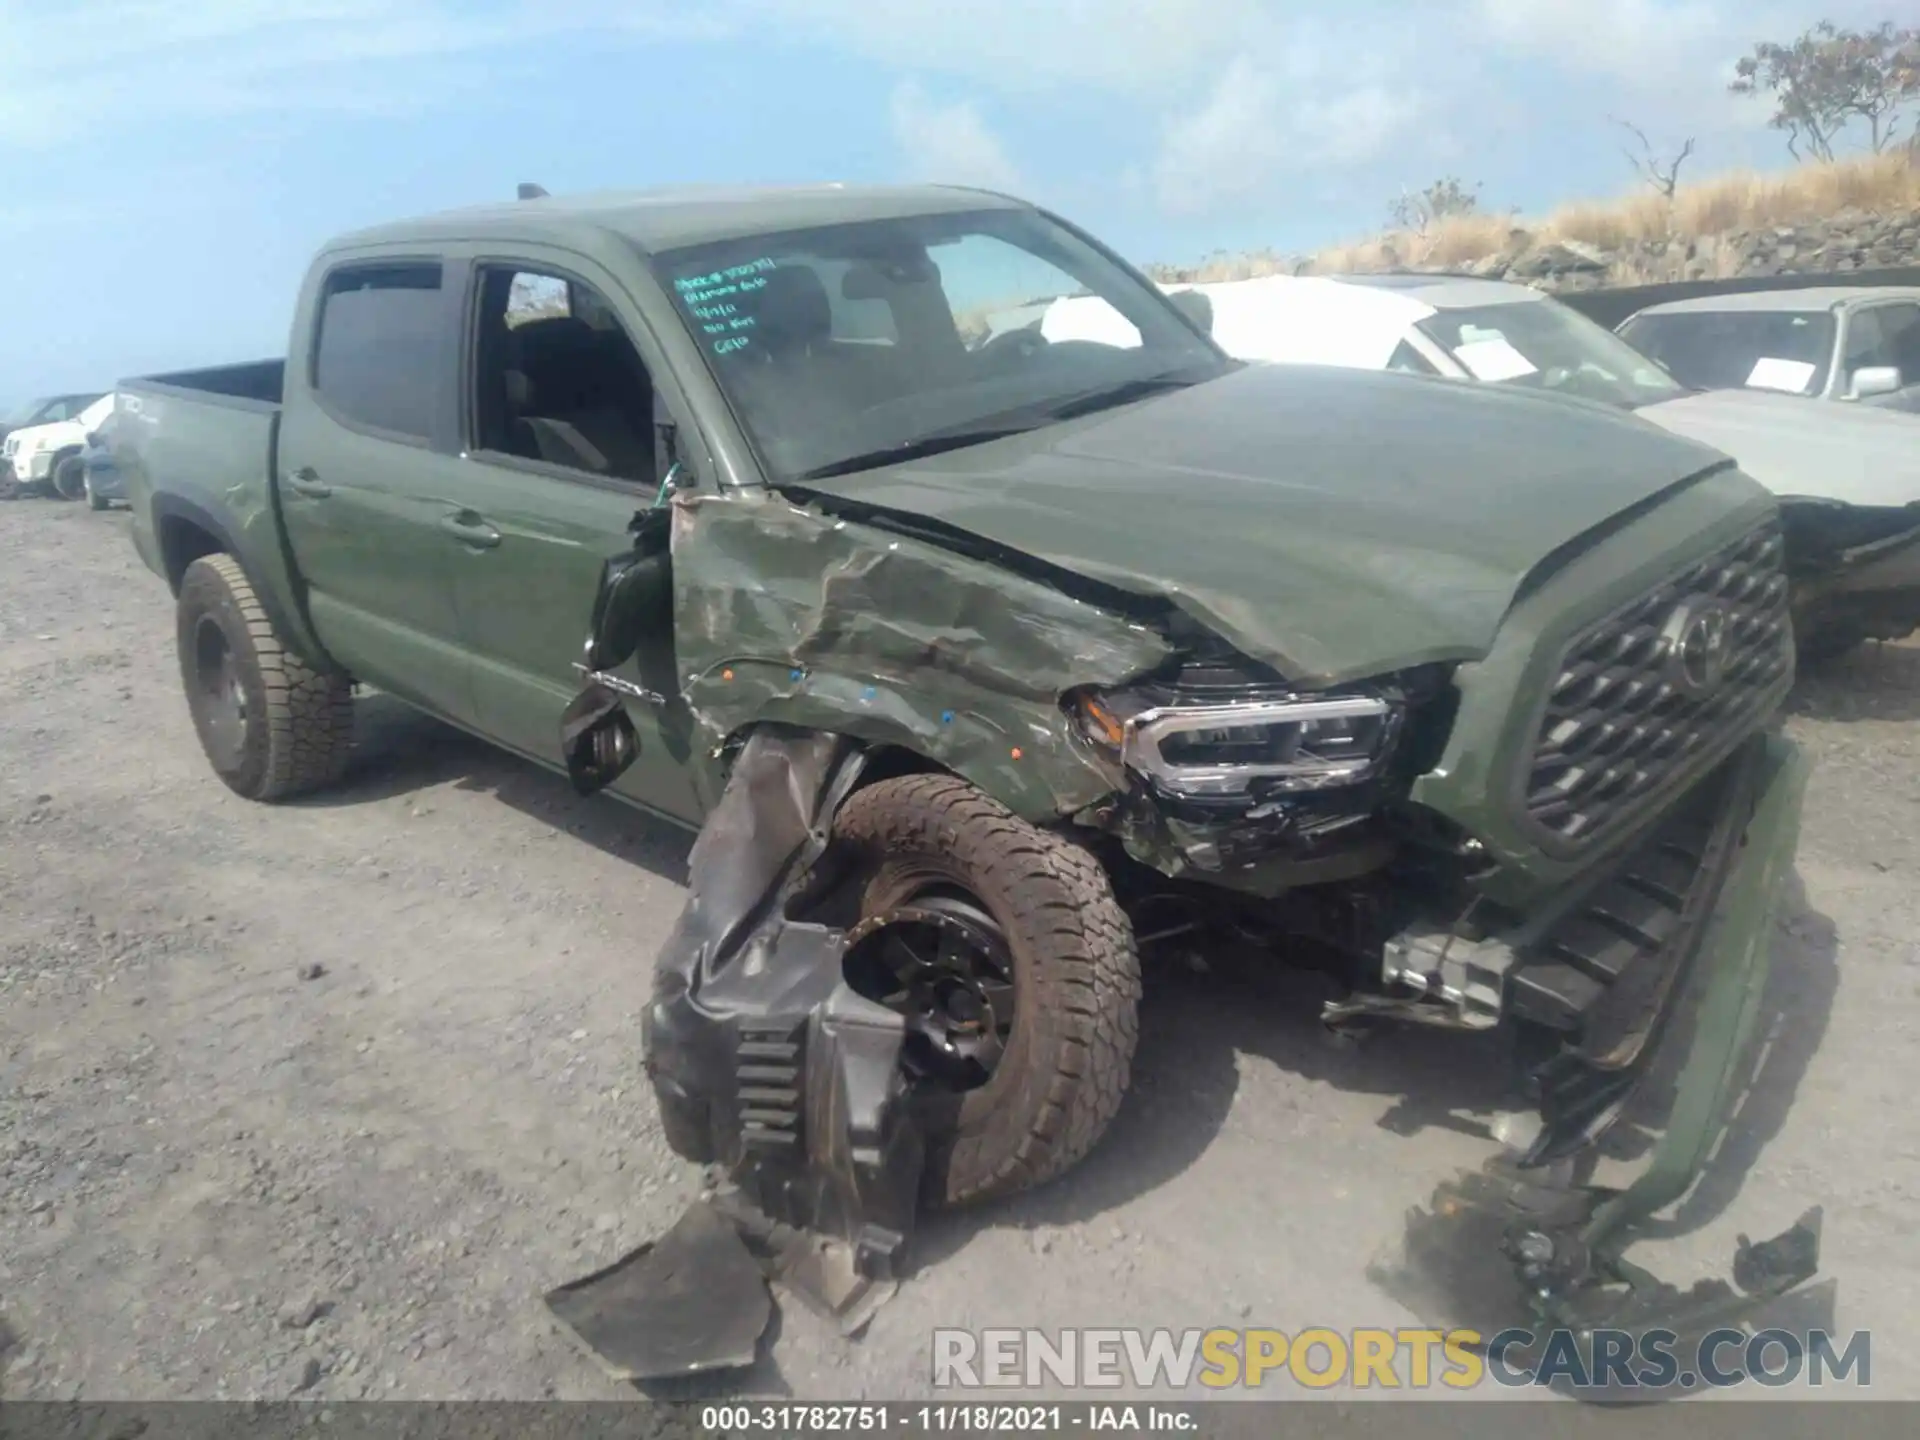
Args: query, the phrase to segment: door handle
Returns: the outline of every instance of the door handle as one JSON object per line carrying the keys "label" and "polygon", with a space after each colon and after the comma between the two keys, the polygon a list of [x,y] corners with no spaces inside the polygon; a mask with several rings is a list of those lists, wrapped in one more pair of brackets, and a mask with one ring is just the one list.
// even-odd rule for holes
{"label": "door handle", "polygon": [[286,486],[295,493],[312,498],[325,498],[331,495],[331,487],[321,481],[316,471],[309,467],[301,467],[286,473],[285,478]]}
{"label": "door handle", "polygon": [[463,512],[441,518],[440,525],[443,530],[461,543],[477,548],[493,548],[501,542],[501,533],[479,516],[471,512]]}

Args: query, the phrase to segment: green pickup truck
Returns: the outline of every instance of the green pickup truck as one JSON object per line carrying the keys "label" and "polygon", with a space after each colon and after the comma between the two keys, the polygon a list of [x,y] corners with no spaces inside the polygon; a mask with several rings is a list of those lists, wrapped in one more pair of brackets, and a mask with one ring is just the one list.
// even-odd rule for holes
{"label": "green pickup truck", "polygon": [[[1578,401],[1387,374],[1236,364],[1211,341],[1206,322],[1066,220],[1014,199],[960,187],[820,187],[524,199],[346,235],[320,253],[299,297],[288,360],[125,381],[117,434],[140,554],[176,595],[179,662],[192,717],[214,771],[240,795],[271,802],[338,781],[349,770],[355,685],[370,686],[684,827],[701,828],[756,736],[829,737],[862,755],[860,774],[811,819],[856,877],[836,890],[845,932],[903,910],[927,924],[846,982],[905,1018],[911,1082],[955,1097],[929,1137],[931,1198],[953,1204],[1010,1193],[1066,1170],[1095,1144],[1120,1105],[1135,1047],[1141,945],[1174,933],[1228,937],[1333,975],[1332,1027],[1513,1025],[1544,1120],[1527,1158],[1539,1164],[1586,1147],[1618,1114],[1690,976],[1750,996],[1764,972],[1773,891],[1794,850],[1801,768],[1773,724],[1794,673],[1778,518],[1772,496],[1719,453]],[[1113,344],[988,333],[983,317],[1017,302],[1098,295],[1134,332]],[[660,1059],[655,1084],[681,1153],[709,1159],[712,1110]],[[695,895],[742,854],[704,836],[694,853]],[[814,891],[782,881],[789,912]]]}

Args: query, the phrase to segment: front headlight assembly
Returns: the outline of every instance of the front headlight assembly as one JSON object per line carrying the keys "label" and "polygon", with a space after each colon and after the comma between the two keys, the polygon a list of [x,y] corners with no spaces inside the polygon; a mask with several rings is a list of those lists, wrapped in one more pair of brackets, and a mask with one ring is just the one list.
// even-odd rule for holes
{"label": "front headlight assembly", "polygon": [[1138,693],[1081,693],[1074,705],[1083,732],[1097,747],[1166,792],[1198,799],[1324,790],[1363,783],[1375,777],[1389,756],[1400,729],[1402,709],[1398,702],[1378,695],[1358,694],[1250,698],[1215,704],[1159,703]]}

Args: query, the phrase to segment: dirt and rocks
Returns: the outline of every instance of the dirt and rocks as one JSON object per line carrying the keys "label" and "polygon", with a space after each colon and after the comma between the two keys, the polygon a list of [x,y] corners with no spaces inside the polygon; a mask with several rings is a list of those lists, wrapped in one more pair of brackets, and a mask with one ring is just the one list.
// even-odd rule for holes
{"label": "dirt and rocks", "polygon": [[[663,1144],[636,1047],[650,958],[680,904],[688,838],[386,703],[367,704],[352,782],[338,794],[278,809],[246,804],[217,784],[201,759],[179,694],[168,596],[132,553],[125,515],[35,500],[0,510],[0,1392],[11,1398],[617,1398],[626,1392],[556,1334],[537,1297],[667,1228],[699,1181]],[[929,1219],[918,1238],[918,1270],[860,1343],[847,1344],[791,1304],[749,1392],[843,1399],[926,1395],[934,1326],[1383,1325],[1415,1322],[1362,1278],[1367,1261],[1441,1176],[1486,1156],[1489,1141],[1448,1114],[1489,1098],[1498,1073],[1482,1040],[1420,1032],[1344,1048],[1319,1034],[1316,984],[1284,972],[1214,966],[1151,973],[1135,1087],[1109,1139],[1063,1183],[981,1213]],[[1724,1267],[1738,1231],[1772,1234],[1821,1201],[1840,1324],[1877,1331],[1875,1394],[1920,1396],[1920,1374],[1889,1341],[1920,1326],[1920,1131],[1912,1123],[1920,1000],[1920,647],[1872,650],[1803,685],[1790,725],[1816,761],[1794,895],[1778,926],[1768,1061],[1709,1178],[1644,1258],[1682,1282]]]}

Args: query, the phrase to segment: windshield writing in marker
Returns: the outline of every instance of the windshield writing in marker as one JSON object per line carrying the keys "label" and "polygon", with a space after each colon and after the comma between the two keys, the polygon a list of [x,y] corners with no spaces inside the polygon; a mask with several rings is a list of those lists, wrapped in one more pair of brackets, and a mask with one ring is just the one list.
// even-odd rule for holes
{"label": "windshield writing in marker", "polygon": [[745,263],[675,280],[675,292],[714,355],[723,356],[747,349],[753,341],[750,332],[758,322],[743,303],[746,296],[767,286],[766,273],[777,267],[773,257],[761,257]]}

